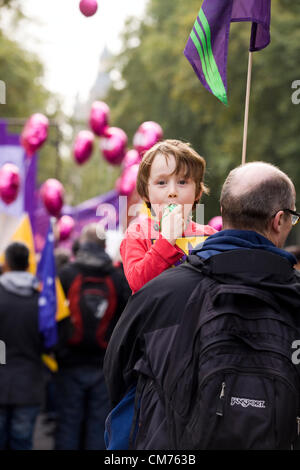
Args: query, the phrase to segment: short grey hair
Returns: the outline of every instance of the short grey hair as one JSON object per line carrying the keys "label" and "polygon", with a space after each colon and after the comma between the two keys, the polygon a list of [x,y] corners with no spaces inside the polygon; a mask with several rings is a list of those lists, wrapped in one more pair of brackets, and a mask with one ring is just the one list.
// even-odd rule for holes
{"label": "short grey hair", "polygon": [[273,165],[265,163],[265,165],[275,170],[273,174],[267,175],[265,179],[253,185],[247,190],[239,194],[234,192],[233,188],[240,166],[231,171],[226,179],[221,192],[220,203],[222,210],[223,223],[235,229],[248,230],[252,230],[264,233],[268,228],[269,223],[272,217],[279,210],[288,208],[293,210],[295,202],[295,191],[294,186],[290,178],[278,168]]}

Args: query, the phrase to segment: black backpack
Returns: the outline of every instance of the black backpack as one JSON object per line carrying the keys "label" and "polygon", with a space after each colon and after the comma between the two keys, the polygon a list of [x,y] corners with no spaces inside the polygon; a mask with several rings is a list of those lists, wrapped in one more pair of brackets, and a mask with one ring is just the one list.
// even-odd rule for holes
{"label": "black backpack", "polygon": [[[279,306],[271,292],[255,287],[240,285],[225,284],[215,279],[212,271],[207,271],[190,298],[178,330],[164,385],[164,398],[170,441],[174,449],[290,449],[296,446],[299,420],[299,368],[291,362],[293,341],[300,338],[300,330],[295,319],[295,312],[285,311]],[[222,264],[222,254],[219,258]]]}
{"label": "black backpack", "polygon": [[71,320],[73,327],[73,333],[69,341],[70,344],[76,345],[81,344],[87,349],[106,349],[113,325],[115,321],[114,317],[117,305],[117,295],[114,283],[109,275],[101,277],[86,276],[79,273],[73,281],[68,292],[68,297],[71,316]]}

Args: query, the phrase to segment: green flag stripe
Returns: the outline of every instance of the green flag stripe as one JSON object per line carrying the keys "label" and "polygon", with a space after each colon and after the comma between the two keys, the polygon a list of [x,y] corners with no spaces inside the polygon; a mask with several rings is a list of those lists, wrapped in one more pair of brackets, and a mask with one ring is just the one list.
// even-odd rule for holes
{"label": "green flag stripe", "polygon": [[[204,33],[202,29],[197,20],[196,19],[195,28],[196,30],[200,39],[204,52],[204,57],[207,69],[210,77],[211,83],[212,83],[214,92],[218,97],[221,91],[223,91],[220,83],[218,70],[210,59],[211,59],[208,49],[206,38]],[[199,20],[200,22],[200,18],[199,16]]]}
{"label": "green flag stripe", "polygon": [[201,8],[199,15],[199,19],[204,29],[205,33],[207,37],[207,41],[209,60],[211,64],[212,70],[216,71],[215,72],[214,75],[216,78],[219,84],[220,88],[226,96],[226,92],[221,75],[220,75],[217,64],[216,64],[212,49],[211,42],[211,33],[209,24],[205,15],[202,9]]}
{"label": "green flag stripe", "polygon": [[[207,73],[209,77],[209,84],[214,94],[217,87],[217,86],[215,82],[213,71],[209,60],[209,57],[207,49],[206,39],[201,27],[198,22],[198,17],[195,22],[194,27],[197,33],[201,43],[203,51],[205,65],[206,67]],[[202,61],[202,68],[203,66],[204,65]]]}
{"label": "green flag stripe", "polygon": [[209,74],[206,66],[206,62],[204,57],[202,47],[197,36],[194,31],[193,29],[190,35],[190,36],[196,48],[199,55],[200,61],[201,59],[202,68],[205,78],[213,94],[224,103],[227,104],[227,99],[225,93],[225,98],[224,100],[224,95],[220,94],[218,89],[214,84],[211,79],[210,74]]}
{"label": "green flag stripe", "polygon": [[[213,80],[217,90],[218,90],[217,95],[223,102],[227,104],[227,96],[225,87],[213,54],[211,43],[211,33],[209,24],[205,15],[202,8],[199,13],[199,19],[202,25],[206,35],[207,41],[208,56],[208,60],[211,66],[211,69],[213,74],[214,80]],[[202,30],[198,23],[198,28],[202,31]],[[199,33],[197,29],[198,35]]]}
{"label": "green flag stripe", "polygon": [[201,45],[194,31],[195,30],[192,30],[190,36],[198,52],[201,62],[204,75],[206,80],[208,84],[212,90],[213,92],[213,89],[210,78],[207,71],[205,62]]}

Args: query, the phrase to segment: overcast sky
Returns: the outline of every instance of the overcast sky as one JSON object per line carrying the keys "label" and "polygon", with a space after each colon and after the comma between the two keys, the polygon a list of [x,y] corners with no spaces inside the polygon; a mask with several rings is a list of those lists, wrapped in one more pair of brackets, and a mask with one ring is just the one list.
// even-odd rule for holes
{"label": "overcast sky", "polygon": [[104,46],[107,45],[112,52],[117,52],[120,47],[119,35],[123,28],[127,16],[142,16],[147,0],[98,0],[98,11],[94,16],[88,18],[82,15],[79,9],[79,0],[23,0],[23,10],[28,17],[39,21],[32,23],[23,23],[18,32],[12,36],[22,42],[23,46],[37,53],[45,65],[46,79],[45,85],[52,91],[57,92],[65,98],[65,112],[71,112],[75,97],[79,93],[81,98],[85,98],[95,80],[99,64],[99,58]]}

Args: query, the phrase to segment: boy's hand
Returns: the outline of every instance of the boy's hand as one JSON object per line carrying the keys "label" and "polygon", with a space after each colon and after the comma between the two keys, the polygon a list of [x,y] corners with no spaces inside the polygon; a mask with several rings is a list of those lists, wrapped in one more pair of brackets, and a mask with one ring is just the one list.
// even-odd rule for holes
{"label": "boy's hand", "polygon": [[172,245],[175,245],[176,239],[182,237],[183,231],[184,233],[185,223],[183,215],[183,205],[177,205],[172,211],[167,214],[164,212],[161,222],[161,232],[162,236],[168,240]]}

